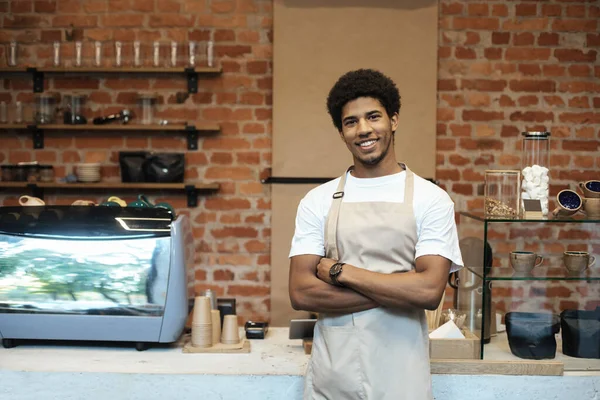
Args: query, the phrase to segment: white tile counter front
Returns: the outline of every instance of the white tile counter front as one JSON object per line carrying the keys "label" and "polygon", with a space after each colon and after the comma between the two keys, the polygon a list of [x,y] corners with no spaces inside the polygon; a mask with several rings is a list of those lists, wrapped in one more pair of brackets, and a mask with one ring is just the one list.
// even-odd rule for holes
{"label": "white tile counter front", "polygon": [[[288,328],[271,328],[266,340],[252,340],[251,352],[244,354],[191,354],[182,352],[181,345],[153,347],[146,351],[138,352],[131,346],[104,344],[92,345],[79,343],[75,345],[66,344],[26,343],[12,349],[0,349],[0,400],[52,400],[56,399],[115,400],[156,399],[249,400],[298,400],[302,398],[303,377],[309,357],[305,354],[300,340],[287,340]],[[433,375],[433,387],[436,400],[462,400],[468,398],[483,400],[505,400],[517,398],[531,400],[571,398],[581,400],[599,398],[600,378],[596,375],[558,376]]]}

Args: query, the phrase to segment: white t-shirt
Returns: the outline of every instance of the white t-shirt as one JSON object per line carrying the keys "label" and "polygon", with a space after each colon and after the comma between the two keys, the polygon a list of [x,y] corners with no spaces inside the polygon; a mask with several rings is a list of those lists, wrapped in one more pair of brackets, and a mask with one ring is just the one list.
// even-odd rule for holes
{"label": "white t-shirt", "polygon": [[[454,214],[454,204],[446,192],[434,184],[414,174],[414,185],[413,208],[416,221],[418,240],[416,246],[415,258],[425,255],[440,255],[452,261],[451,272],[456,271],[463,266]],[[336,191],[340,178],[338,178],[312,189],[301,201],[297,211],[295,232],[292,242],[289,257],[305,254],[325,256],[324,232],[326,220],[332,203],[332,196]],[[348,173],[342,202],[403,202],[404,194],[406,171],[375,178],[356,178]]]}

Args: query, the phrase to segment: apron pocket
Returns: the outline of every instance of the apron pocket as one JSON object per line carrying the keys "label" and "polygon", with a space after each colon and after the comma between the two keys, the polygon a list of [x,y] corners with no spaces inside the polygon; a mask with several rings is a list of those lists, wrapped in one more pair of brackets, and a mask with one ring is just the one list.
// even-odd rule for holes
{"label": "apron pocket", "polygon": [[363,384],[363,374],[361,370],[360,349],[360,341],[358,337],[360,330],[353,326],[325,326],[319,323],[318,330],[313,340],[312,362],[312,382],[314,393],[331,400],[343,399],[351,400],[365,399]]}

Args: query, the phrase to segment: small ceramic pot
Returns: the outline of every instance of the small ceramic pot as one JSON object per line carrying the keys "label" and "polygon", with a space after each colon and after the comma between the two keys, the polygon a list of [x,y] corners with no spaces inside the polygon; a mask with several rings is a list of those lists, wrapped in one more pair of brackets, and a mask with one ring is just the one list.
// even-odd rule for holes
{"label": "small ceramic pot", "polygon": [[591,181],[581,182],[580,181],[579,186],[583,193],[585,198],[600,198],[600,181],[596,180],[589,180]]}
{"label": "small ceramic pot", "polygon": [[581,197],[575,191],[566,189],[559,192],[556,197],[557,202],[557,206],[553,212],[553,216],[570,216],[575,214],[581,209],[583,205],[583,201]]}

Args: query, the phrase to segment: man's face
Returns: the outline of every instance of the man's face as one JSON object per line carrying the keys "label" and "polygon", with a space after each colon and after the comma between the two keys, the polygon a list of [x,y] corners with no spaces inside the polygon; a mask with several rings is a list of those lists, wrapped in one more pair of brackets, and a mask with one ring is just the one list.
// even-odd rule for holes
{"label": "man's face", "polygon": [[361,97],[347,103],[342,110],[342,131],[340,134],[354,158],[355,163],[361,163],[366,166],[373,166],[378,164],[388,156],[391,155],[390,150],[393,140],[393,132],[397,129],[398,123],[398,114],[396,113],[390,118],[379,100],[369,97]]}

